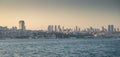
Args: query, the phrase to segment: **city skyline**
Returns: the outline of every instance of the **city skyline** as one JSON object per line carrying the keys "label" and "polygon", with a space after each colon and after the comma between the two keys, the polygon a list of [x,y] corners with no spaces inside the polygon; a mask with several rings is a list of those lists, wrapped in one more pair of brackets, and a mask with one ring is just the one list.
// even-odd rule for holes
{"label": "city skyline", "polygon": [[68,30],[77,31],[85,31],[89,30],[87,31],[92,30],[102,31],[106,32],[104,31],[112,32],[116,32],[120,31],[120,29],[119,31],[120,27],[116,27],[114,24],[110,24],[106,26],[102,26],[98,28],[90,26],[91,27],[88,27],[82,28],[76,25],[77,26],[71,27],[66,27],[62,25],[48,25],[46,29],[41,29],[43,28],[39,29],[26,29],[26,25],[24,24],[26,24],[24,20],[19,20],[18,25],[20,26],[13,26],[10,28],[6,26],[0,26],[2,30],[3,29],[8,29],[12,30],[10,29],[15,30],[41,30],[46,31],[46,30],[50,32],[56,31],[57,32],[64,30]]}
{"label": "city skyline", "polygon": [[15,26],[19,27],[18,22],[20,20],[24,20],[26,24],[26,28],[29,29],[35,30],[36,29],[47,29],[48,25],[59,25],[67,27],[72,27],[79,26],[81,28],[86,28],[91,26],[94,27],[101,28],[102,26],[106,26],[107,28],[107,25],[112,24],[119,28],[120,26],[120,18],[119,5],[118,0],[109,0],[103,1],[105,0],[101,0],[93,1],[95,0],[90,1],[86,0],[85,1],[81,0],[73,0],[75,1],[69,0],[65,0],[67,1],[61,0],[29,0],[0,0],[0,18],[0,26],[8,26],[9,28],[13,26]]}

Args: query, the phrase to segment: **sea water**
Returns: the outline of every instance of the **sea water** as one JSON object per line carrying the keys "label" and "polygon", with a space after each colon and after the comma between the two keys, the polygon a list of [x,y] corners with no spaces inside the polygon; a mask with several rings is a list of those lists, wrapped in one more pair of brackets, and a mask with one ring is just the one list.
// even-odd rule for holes
{"label": "sea water", "polygon": [[120,39],[110,38],[112,39],[12,39],[4,40],[0,40],[0,57],[120,57]]}

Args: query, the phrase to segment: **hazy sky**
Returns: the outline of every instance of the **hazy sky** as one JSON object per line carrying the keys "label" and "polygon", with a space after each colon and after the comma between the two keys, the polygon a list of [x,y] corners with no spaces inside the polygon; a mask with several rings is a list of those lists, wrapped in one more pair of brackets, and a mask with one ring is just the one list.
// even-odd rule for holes
{"label": "hazy sky", "polygon": [[7,27],[17,26],[18,28],[18,24],[19,20],[24,20],[26,24],[28,30],[29,29],[46,29],[48,25],[59,25],[67,27],[75,27],[77,25],[83,28],[91,26],[95,27],[106,26],[109,24],[113,24],[117,27],[120,27],[120,4],[120,0],[0,0],[0,26],[9,26]]}

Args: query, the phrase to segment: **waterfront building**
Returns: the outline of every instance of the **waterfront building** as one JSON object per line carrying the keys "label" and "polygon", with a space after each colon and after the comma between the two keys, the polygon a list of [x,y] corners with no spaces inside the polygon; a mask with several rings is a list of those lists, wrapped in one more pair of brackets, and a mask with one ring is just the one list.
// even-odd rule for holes
{"label": "waterfront building", "polygon": [[64,30],[64,26],[62,26],[62,33]]}
{"label": "waterfront building", "polygon": [[15,30],[17,30],[17,28],[18,27],[14,26],[10,29]]}
{"label": "waterfront building", "polygon": [[102,30],[100,31],[105,32],[106,32],[106,28],[102,26]]}
{"label": "waterfront building", "polygon": [[75,28],[75,32],[80,32],[80,29],[77,25]]}
{"label": "waterfront building", "polygon": [[114,32],[114,25],[108,25],[108,32]]}
{"label": "waterfront building", "polygon": [[116,32],[119,32],[119,28],[114,28],[115,33]]}
{"label": "waterfront building", "polygon": [[61,32],[62,30],[59,24],[58,26],[58,31]]}
{"label": "waterfront building", "polygon": [[26,29],[24,20],[20,20],[19,23],[19,29],[21,30],[25,30]]}
{"label": "waterfront building", "polygon": [[0,26],[0,30],[8,30],[7,26],[4,27]]}
{"label": "waterfront building", "polygon": [[53,25],[49,25],[48,28],[48,32],[53,32]]}
{"label": "waterfront building", "polygon": [[55,27],[55,32],[58,32],[58,29],[56,24]]}
{"label": "waterfront building", "polygon": [[120,31],[118,27],[117,30],[118,33]]}

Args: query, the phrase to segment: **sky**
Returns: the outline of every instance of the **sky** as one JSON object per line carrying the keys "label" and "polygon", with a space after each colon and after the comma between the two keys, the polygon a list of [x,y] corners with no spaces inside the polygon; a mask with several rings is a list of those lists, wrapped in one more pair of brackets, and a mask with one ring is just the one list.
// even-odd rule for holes
{"label": "sky", "polygon": [[18,25],[19,20],[24,20],[27,29],[35,30],[44,29],[42,30],[47,29],[47,26],[50,25],[59,25],[67,27],[73,27],[78,26],[82,28],[90,27],[90,26],[98,28],[98,27],[105,26],[106,26],[110,24],[116,25],[115,26],[120,28],[120,9],[119,5],[120,0],[0,0],[0,26],[7,26],[9,28],[13,27],[11,26],[16,26],[18,27],[19,23]]}

